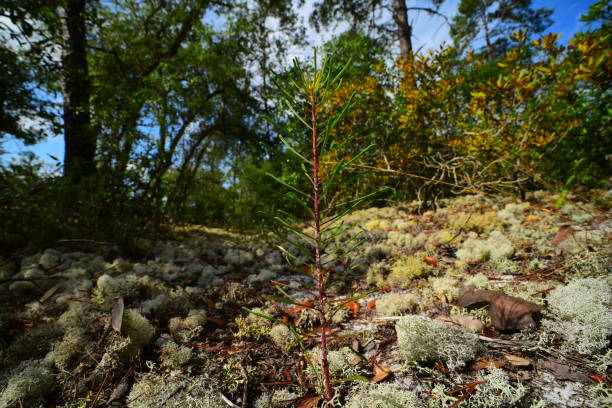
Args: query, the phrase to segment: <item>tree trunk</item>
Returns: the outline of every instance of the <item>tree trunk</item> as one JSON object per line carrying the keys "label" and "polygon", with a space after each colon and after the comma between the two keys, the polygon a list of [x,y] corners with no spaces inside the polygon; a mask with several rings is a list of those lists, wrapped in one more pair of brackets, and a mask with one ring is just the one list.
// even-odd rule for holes
{"label": "tree trunk", "polygon": [[400,45],[400,52],[402,57],[409,58],[413,52],[411,40],[412,34],[412,28],[408,20],[408,15],[406,3],[406,0],[393,0],[393,18],[397,28]]}
{"label": "tree trunk", "polygon": [[61,20],[63,47],[62,53],[63,75],[63,111],[65,148],[64,167],[64,176],[72,179],[77,183],[95,172],[95,162],[96,142],[95,135],[91,129],[89,100],[90,96],[90,88],[86,49],[85,12],[86,0],[69,0],[67,4],[59,9]]}
{"label": "tree trunk", "polygon": [[486,10],[484,10],[481,15],[483,26],[484,31],[485,39],[487,54],[487,60],[491,61],[493,53],[493,48],[491,43],[489,30],[487,17],[486,12]]}

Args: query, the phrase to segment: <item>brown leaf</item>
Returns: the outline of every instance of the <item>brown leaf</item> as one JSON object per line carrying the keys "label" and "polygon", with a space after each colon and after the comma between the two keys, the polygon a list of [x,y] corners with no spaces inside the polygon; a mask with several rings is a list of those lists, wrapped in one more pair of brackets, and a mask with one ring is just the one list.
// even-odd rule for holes
{"label": "brown leaf", "polygon": [[388,377],[391,373],[389,367],[375,363],[374,364],[374,376],[371,380],[372,383],[377,383],[383,380]]}
{"label": "brown leaf", "polygon": [[572,235],[573,231],[572,227],[569,225],[562,225],[564,226],[560,227],[554,238],[552,239],[551,244],[552,247],[555,248],[570,237]]}
{"label": "brown leaf", "polygon": [[538,362],[538,367],[542,369],[546,369],[551,371],[556,378],[560,380],[567,380],[579,382],[589,382],[589,377],[580,371],[575,368],[570,367],[557,361],[549,360]]}
{"label": "brown leaf", "polygon": [[504,354],[505,358],[514,366],[529,366],[532,362],[528,359],[521,357],[508,354]]}
{"label": "brown leaf", "polygon": [[121,400],[129,390],[129,385],[127,381],[124,381],[117,385],[111,394],[106,404],[108,406],[113,402]]}
{"label": "brown leaf", "polygon": [[296,408],[315,408],[322,399],[319,395],[315,397],[307,397],[307,398],[300,401]]}
{"label": "brown leaf", "polygon": [[494,360],[490,360],[480,357],[476,358],[477,362],[476,362],[470,366],[471,369],[475,371],[485,369],[491,365],[493,365],[496,367],[500,367],[504,366],[504,363]]}
{"label": "brown leaf", "polygon": [[527,328],[531,328],[536,326],[532,314],[543,309],[540,305],[515,297],[507,295],[500,291],[486,290],[482,290],[474,291],[474,287],[470,286],[463,290],[463,292],[458,301],[459,306],[464,307],[479,303],[490,303],[488,312],[493,325],[497,330],[504,331],[508,331],[521,330]]}
{"label": "brown leaf", "polygon": [[498,296],[502,292],[490,290],[480,290],[474,291],[474,287],[470,285],[466,287],[461,288],[460,292],[460,296],[458,300],[458,305],[461,307],[466,307],[474,304],[481,303],[490,303],[492,299]]}
{"label": "brown leaf", "polygon": [[227,322],[221,319],[213,317],[207,317],[207,321],[209,321],[218,325],[225,326],[227,326]]}
{"label": "brown leaf", "polygon": [[537,304],[518,298],[503,294],[493,299],[489,308],[489,314],[494,327],[501,331],[512,330],[522,330],[528,328],[536,328],[536,323],[531,314],[541,311],[543,307]]}
{"label": "brown leaf", "polygon": [[114,330],[118,332],[121,332],[123,314],[124,310],[124,302],[122,298],[118,298],[113,307],[111,311],[111,325]]}
{"label": "brown leaf", "polygon": [[45,292],[39,299],[39,303],[43,303],[49,298],[59,289],[60,285],[58,284],[56,284]]}

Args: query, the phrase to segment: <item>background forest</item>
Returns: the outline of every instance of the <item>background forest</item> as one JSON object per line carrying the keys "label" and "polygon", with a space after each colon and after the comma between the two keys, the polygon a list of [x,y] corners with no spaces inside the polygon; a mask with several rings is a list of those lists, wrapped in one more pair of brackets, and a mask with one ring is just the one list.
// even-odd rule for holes
{"label": "background forest", "polygon": [[[334,29],[338,33],[321,47],[339,68],[350,61],[342,83],[324,108],[323,115],[336,116],[352,95],[357,103],[333,131],[340,144],[334,154],[322,158],[323,172],[372,144],[377,145],[347,169],[332,200],[341,202],[379,190],[381,185],[392,187],[374,201],[375,205],[418,198],[423,209],[435,204],[436,199],[467,191],[523,196],[529,190],[545,188],[554,191],[607,186],[610,169],[611,56],[610,5],[606,0],[597,1],[581,15],[586,27],[563,45],[556,34],[541,35],[551,24],[552,10],[534,8],[530,0],[461,0],[453,17],[440,14],[441,0],[414,3],[406,0],[315,1],[308,23],[296,12],[304,0],[40,0],[24,1],[0,0],[0,154],[6,141],[18,139],[28,146],[62,134],[66,146],[64,159],[28,155],[0,162],[0,248],[6,253],[64,238],[111,241],[130,249],[135,237],[162,232],[171,224],[190,223],[256,229],[264,223],[258,212],[279,209],[298,215],[304,210],[288,198],[282,184],[270,187],[269,173],[290,184],[300,183],[300,167],[288,159],[289,153],[278,137],[280,131],[267,118],[277,120],[287,141],[298,150],[308,149],[304,128],[282,103],[281,92],[292,76],[289,59],[292,49],[310,50],[307,28]],[[416,13],[435,16],[450,27],[452,43],[429,51],[413,48],[413,23]]]}

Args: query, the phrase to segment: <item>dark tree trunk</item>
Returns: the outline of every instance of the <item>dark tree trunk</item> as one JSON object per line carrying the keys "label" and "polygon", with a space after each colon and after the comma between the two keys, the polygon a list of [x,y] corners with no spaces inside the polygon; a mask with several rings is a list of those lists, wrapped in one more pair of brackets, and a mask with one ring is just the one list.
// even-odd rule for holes
{"label": "dark tree trunk", "polygon": [[59,14],[61,18],[63,49],[62,53],[63,75],[63,111],[65,148],[64,167],[64,175],[78,182],[95,172],[95,165],[96,139],[90,125],[90,89],[86,49],[85,8],[86,0],[69,0],[66,5],[59,9]]}
{"label": "dark tree trunk", "polygon": [[397,28],[400,45],[400,52],[402,57],[409,58],[413,52],[411,40],[412,34],[412,27],[408,20],[408,13],[406,4],[406,0],[393,0],[393,18]]}

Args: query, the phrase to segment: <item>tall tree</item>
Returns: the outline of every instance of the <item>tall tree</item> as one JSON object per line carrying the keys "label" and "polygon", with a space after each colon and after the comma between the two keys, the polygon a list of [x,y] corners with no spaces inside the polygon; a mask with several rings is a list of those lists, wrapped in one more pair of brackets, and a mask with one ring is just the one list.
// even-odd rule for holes
{"label": "tall tree", "polygon": [[471,47],[477,46],[480,41],[484,41],[484,46],[478,51],[485,54],[490,59],[500,56],[507,50],[510,45],[508,35],[520,29],[525,30],[530,34],[537,34],[541,33],[552,24],[551,16],[554,10],[542,8],[532,9],[532,0],[461,0],[457,15],[452,18],[450,33],[455,45],[461,52]]}
{"label": "tall tree", "polygon": [[[272,91],[271,82],[271,74],[278,71],[286,62],[287,53],[291,48],[305,45],[305,28],[301,23],[297,10],[303,5],[304,0],[244,0],[230,16],[232,26],[239,30],[247,47],[245,47],[245,58],[253,77],[253,88],[254,94],[260,105],[260,111],[267,116],[274,116],[273,109],[273,103],[270,99]],[[271,127],[267,121],[263,121],[265,137],[270,140]]]}
{"label": "tall tree", "polygon": [[413,36],[413,24],[409,18],[409,12],[414,11],[444,17],[438,10],[444,0],[430,0],[431,7],[408,6],[407,0],[347,0],[339,2],[335,0],[321,0],[314,4],[314,10],[310,17],[311,24],[319,31],[322,26],[327,27],[342,19],[349,21],[351,28],[358,31],[363,30],[372,31],[371,35],[389,43],[399,41],[400,55],[406,57],[410,56],[414,51],[412,40]]}
{"label": "tall tree", "polygon": [[46,92],[38,92],[49,90],[58,79],[58,61],[53,59],[54,52],[53,41],[50,35],[42,35],[41,30],[48,31],[49,26],[59,27],[53,12],[47,13],[51,1],[32,1],[27,4],[6,0],[0,0],[0,26],[0,139],[13,137],[27,144],[31,144],[47,136],[56,135],[60,128],[60,122],[55,116],[57,107],[51,101]]}
{"label": "tall tree", "polygon": [[86,47],[87,43],[85,18],[86,6],[86,0],[70,0],[58,8],[61,24],[62,36],[63,100],[64,138],[65,142],[64,175],[74,180],[78,181],[91,175],[95,172],[96,136],[91,127],[90,104],[90,83]]}

